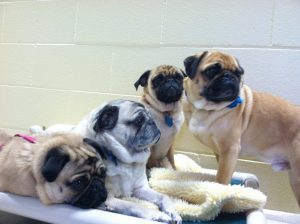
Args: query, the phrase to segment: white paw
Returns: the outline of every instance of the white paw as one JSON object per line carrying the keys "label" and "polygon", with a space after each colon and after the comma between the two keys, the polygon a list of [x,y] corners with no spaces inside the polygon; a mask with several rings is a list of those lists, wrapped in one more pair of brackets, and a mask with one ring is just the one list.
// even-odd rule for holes
{"label": "white paw", "polygon": [[174,211],[171,215],[172,221],[172,223],[177,224],[182,224],[182,220],[181,216],[180,216],[175,212]]}
{"label": "white paw", "polygon": [[182,223],[182,219],[181,216],[180,216],[174,211],[168,210],[166,211],[167,210],[163,211],[169,216],[170,216],[172,220],[171,221],[172,224],[180,224]]}
{"label": "white paw", "polygon": [[151,212],[145,212],[148,213],[144,215],[147,216],[142,218],[146,218],[146,219],[160,222],[167,223],[172,223],[172,218],[166,214],[162,212],[158,211],[153,210],[155,211]]}
{"label": "white paw", "polygon": [[171,204],[171,202],[169,198],[167,197],[165,197],[163,202],[163,206],[161,208],[162,211],[172,218],[172,223],[179,224],[183,223],[182,222],[182,219],[175,210]]}
{"label": "white paw", "polygon": [[39,134],[45,131],[43,129],[41,126],[37,125],[34,125],[30,127],[29,130],[30,134]]}

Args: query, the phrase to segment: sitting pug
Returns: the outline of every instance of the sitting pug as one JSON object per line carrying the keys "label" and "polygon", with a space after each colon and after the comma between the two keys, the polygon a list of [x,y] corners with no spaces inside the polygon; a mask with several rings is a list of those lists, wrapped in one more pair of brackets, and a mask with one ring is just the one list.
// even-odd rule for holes
{"label": "sitting pug", "polygon": [[0,191],[8,192],[20,195],[27,196],[37,197],[45,204],[67,203],[82,208],[90,208],[97,207],[107,199],[107,192],[104,184],[105,180],[105,167],[102,158],[99,154],[103,155],[102,148],[96,143],[89,139],[82,139],[80,136],[69,134],[34,136],[18,135],[14,136],[10,135],[5,132],[0,130]]}
{"label": "sitting pug", "polygon": [[290,182],[296,196],[299,206],[300,204],[300,107],[294,105],[278,97],[252,90],[242,82],[242,76],[244,72],[237,60],[233,56],[219,52],[204,52],[189,57],[184,60],[185,67],[188,78],[184,84],[186,92],[186,98],[184,102],[184,112],[189,128],[198,139],[204,144],[213,149],[217,157],[219,166],[217,172],[216,180],[221,183],[228,184],[234,171],[237,161],[238,156],[253,156],[266,162],[270,163],[275,170],[289,169]]}
{"label": "sitting pug", "polygon": [[183,80],[185,76],[185,73],[177,67],[169,65],[162,65],[150,70],[144,72],[134,85],[137,90],[140,85],[145,88],[143,90],[143,95],[141,99],[141,103],[148,108],[156,124],[161,132],[161,138],[156,144],[151,147],[151,155],[146,166],[149,168],[156,167],[166,167],[168,164],[163,163],[166,157],[174,170],[175,169],[174,158],[174,151],[172,146],[175,136],[179,131],[183,123],[184,119],[181,102],[181,98],[183,93]]}
{"label": "sitting pug", "polygon": [[[98,144],[103,145],[108,149],[107,157],[104,161],[107,169],[106,187],[108,191],[108,198],[102,207],[104,210],[143,218],[158,221],[172,223],[170,222],[181,223],[181,218],[175,211],[169,198],[168,197],[153,190],[149,187],[146,174],[146,164],[150,155],[150,147],[158,141],[160,137],[160,132],[147,109],[141,104],[133,101],[125,100],[116,100],[105,103],[91,111],[77,126],[63,125],[60,124],[52,126],[46,129],[46,133],[61,132],[73,132],[78,133],[97,142]],[[147,209],[135,203],[120,199],[124,197],[134,197],[151,202],[157,205],[161,211],[157,211],[152,209]],[[32,130],[41,130],[41,128],[33,127]]]}

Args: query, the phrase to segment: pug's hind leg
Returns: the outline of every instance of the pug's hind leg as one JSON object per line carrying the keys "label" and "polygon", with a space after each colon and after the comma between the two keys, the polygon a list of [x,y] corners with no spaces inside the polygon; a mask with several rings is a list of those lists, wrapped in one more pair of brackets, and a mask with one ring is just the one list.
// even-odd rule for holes
{"label": "pug's hind leg", "polygon": [[216,156],[217,163],[219,163],[219,155],[218,154],[214,152],[215,158]]}
{"label": "pug's hind leg", "polygon": [[149,209],[142,206],[136,203],[119,199],[117,198],[111,197],[106,200],[106,201],[103,206],[100,207],[101,210],[103,210],[121,214],[142,218],[149,220],[158,221],[158,222],[171,223],[172,220],[171,217],[164,213],[153,209]]}
{"label": "pug's hind leg", "polygon": [[171,144],[169,151],[168,149],[167,157],[173,169],[176,170],[176,168],[174,158],[174,149],[172,145]]}
{"label": "pug's hind leg", "polygon": [[297,201],[299,209],[300,207],[300,131],[298,135],[293,142],[293,150],[291,150],[291,153],[289,157],[290,166],[289,175],[290,184],[291,186]]}
{"label": "pug's hind leg", "polygon": [[157,205],[161,211],[162,211],[171,216],[173,222],[180,224],[182,223],[182,219],[181,218],[176,212],[169,197],[163,194],[157,192],[147,186],[147,187],[140,188],[135,190],[133,194],[137,198],[151,202]]}
{"label": "pug's hind leg", "polygon": [[296,172],[293,170],[289,170],[289,176],[290,184],[291,186],[297,201],[298,205],[299,209],[300,207],[300,176],[297,176]]}
{"label": "pug's hind leg", "polygon": [[[159,162],[157,158],[155,156],[153,152],[152,152],[148,160],[147,164],[147,168],[150,169],[154,167],[159,167]],[[153,150],[152,148],[151,150]]]}

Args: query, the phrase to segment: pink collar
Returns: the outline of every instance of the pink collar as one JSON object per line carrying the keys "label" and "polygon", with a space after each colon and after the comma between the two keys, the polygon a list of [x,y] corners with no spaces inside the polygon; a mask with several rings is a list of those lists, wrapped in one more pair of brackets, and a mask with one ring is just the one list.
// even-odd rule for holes
{"label": "pink collar", "polygon": [[[36,137],[32,136],[30,136],[22,134],[18,134],[14,135],[17,137],[21,137],[22,138],[28,142],[32,143],[32,144],[36,143]],[[3,144],[0,144],[0,151],[5,145],[5,143],[1,143]]]}
{"label": "pink collar", "polygon": [[[14,136],[19,137],[20,137],[29,142],[33,144],[36,143],[36,137],[23,134],[17,134]],[[0,147],[1,149],[1,145]]]}

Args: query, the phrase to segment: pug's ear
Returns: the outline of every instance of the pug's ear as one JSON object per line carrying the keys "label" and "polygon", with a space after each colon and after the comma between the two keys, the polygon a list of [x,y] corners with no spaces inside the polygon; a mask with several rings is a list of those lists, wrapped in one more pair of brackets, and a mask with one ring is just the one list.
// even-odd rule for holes
{"label": "pug's ear", "polygon": [[205,51],[199,57],[195,55],[187,57],[184,61],[184,64],[187,76],[191,79],[193,79],[196,75],[197,69],[202,60],[207,54],[209,52]]}
{"label": "pug's ear", "polygon": [[91,139],[87,138],[85,138],[84,137],[83,142],[93,147],[100,155],[103,159],[107,159],[107,153],[108,149],[107,151],[106,147],[102,146],[95,141]]}
{"label": "pug's ear", "polygon": [[244,70],[240,65],[238,69],[238,70],[241,76],[242,75],[244,74]]}
{"label": "pug's ear", "polygon": [[181,68],[180,70],[181,72],[184,77],[184,78],[188,76],[187,75]]}
{"label": "pug's ear", "polygon": [[238,67],[237,71],[239,75],[243,75],[244,74],[244,70],[240,65],[239,61],[236,59],[238,66]]}
{"label": "pug's ear", "polygon": [[46,180],[47,182],[51,182],[55,181],[59,174],[66,164],[67,163],[70,161],[70,158],[63,149],[59,147],[56,147],[49,150],[46,156],[45,161],[42,167],[41,172],[43,176]]}
{"label": "pug's ear", "polygon": [[149,76],[150,76],[151,70],[148,70],[144,72],[140,77],[134,84],[134,85],[136,89],[137,90],[140,84],[142,87],[145,87],[147,84]]}
{"label": "pug's ear", "polygon": [[118,120],[119,112],[119,108],[116,106],[106,105],[103,109],[99,111],[97,117],[96,115],[96,120],[93,128],[96,133],[102,132],[104,130],[109,130],[113,128],[114,128]]}

